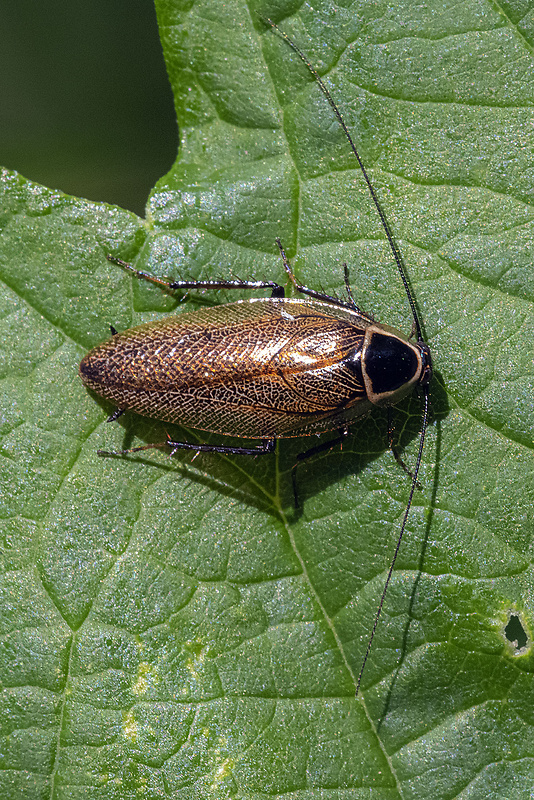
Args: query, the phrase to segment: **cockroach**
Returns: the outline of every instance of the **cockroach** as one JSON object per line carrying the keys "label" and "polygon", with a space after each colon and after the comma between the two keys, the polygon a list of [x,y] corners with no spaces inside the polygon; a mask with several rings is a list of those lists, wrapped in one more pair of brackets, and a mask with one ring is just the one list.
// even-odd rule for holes
{"label": "cockroach", "polygon": [[[170,282],[135,269],[132,265],[108,255],[108,259],[140,277],[170,290],[213,289],[270,290],[272,296],[244,300],[182,314],[143,324],[120,333],[112,329],[112,338],[89,352],[80,363],[80,375],[85,385],[117,406],[109,421],[129,410],[148,417],[214,433],[262,441],[253,447],[168,441],[102,455],[120,455],[153,448],[169,447],[172,455],[180,450],[254,456],[274,451],[276,440],[337,431],[337,436],[299,454],[297,462],[335,446],[348,435],[351,421],[366,415],[376,406],[394,406],[417,386],[422,388],[424,399],[418,452],[402,524],[357,681],[357,694],[402,540],[418,480],[429,413],[429,385],[432,375],[431,351],[423,339],[421,323],[401,255],[372,184],[339,109],[324,82],[299,47],[270,20],[265,20],[295,51],[311,73],[331,107],[356,158],[389,243],[411,310],[416,342],[390,326],[379,323],[355,305],[345,268],[346,301],[298,284],[280,240],[276,241],[289,280],[304,299],[286,298],[284,287],[272,281],[232,280],[178,280]],[[296,504],[296,464],[292,473]]]}

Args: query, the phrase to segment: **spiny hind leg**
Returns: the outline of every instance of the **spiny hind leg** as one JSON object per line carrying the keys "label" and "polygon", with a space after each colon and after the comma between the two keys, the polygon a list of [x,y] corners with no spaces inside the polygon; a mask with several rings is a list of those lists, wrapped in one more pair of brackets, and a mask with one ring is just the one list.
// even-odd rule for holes
{"label": "spiny hind leg", "polygon": [[191,450],[197,452],[215,452],[220,454],[243,455],[256,455],[273,452],[276,444],[276,439],[263,440],[261,444],[254,447],[238,447],[222,445],[221,446],[202,443],[176,442],[168,438],[166,441],[118,451],[110,451],[98,450],[97,454],[103,456],[122,456],[127,454],[140,452],[151,449],[160,449],[166,447],[171,449],[170,456],[172,456],[179,450]]}
{"label": "spiny hind leg", "polygon": [[122,267],[133,273],[138,277],[153,283],[165,289],[173,291],[180,289],[242,289],[246,290],[261,289],[271,289],[271,297],[285,297],[285,292],[284,287],[273,281],[245,281],[237,279],[231,280],[227,279],[215,280],[185,280],[167,281],[142,271],[138,270],[130,264],[109,254],[106,257],[110,262]]}

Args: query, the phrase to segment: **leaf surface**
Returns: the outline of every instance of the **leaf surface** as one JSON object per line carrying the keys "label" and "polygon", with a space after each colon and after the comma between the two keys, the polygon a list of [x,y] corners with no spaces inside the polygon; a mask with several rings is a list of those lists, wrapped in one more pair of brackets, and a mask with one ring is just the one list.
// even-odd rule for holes
{"label": "leaf surface", "polygon": [[[532,781],[532,546],[534,491],[533,190],[532,31],[512,6],[376,3],[303,5],[157,1],[157,12],[183,142],[176,164],[152,191],[145,221],[117,208],[73,198],[3,172],[0,247],[2,352],[1,497],[2,606],[0,642],[2,749],[1,798],[312,798],[528,798]],[[111,252],[156,276],[286,280],[274,239],[280,237],[302,283],[341,296],[346,261],[356,302],[379,320],[409,332],[409,308],[376,214],[338,124],[303,63],[257,15],[269,16],[303,48],[338,102],[402,249],[434,359],[433,411],[417,494],[358,699],[355,684],[402,519],[410,484],[387,448],[387,417],[381,411],[354,425],[348,442],[298,467],[302,509],[293,509],[290,472],[297,454],[318,440],[280,441],[275,454],[254,458],[148,452],[122,459],[98,458],[96,452],[177,437],[204,442],[203,435],[128,414],[106,426],[111,407],[86,392],[76,374],[82,355],[116,329],[197,306],[237,299],[231,291],[191,293],[184,303],[132,278],[104,258]],[[408,464],[414,464],[422,404],[416,396],[395,410],[396,433]],[[518,625],[504,634],[512,612]]]}

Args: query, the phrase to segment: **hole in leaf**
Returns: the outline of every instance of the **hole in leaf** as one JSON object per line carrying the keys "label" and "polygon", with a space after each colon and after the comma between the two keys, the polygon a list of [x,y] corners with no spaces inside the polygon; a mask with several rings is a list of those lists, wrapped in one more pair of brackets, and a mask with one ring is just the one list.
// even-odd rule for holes
{"label": "hole in leaf", "polygon": [[504,630],[505,638],[512,644],[516,651],[516,652],[521,651],[526,647],[529,638],[521,622],[519,614],[512,612],[510,614],[509,620]]}

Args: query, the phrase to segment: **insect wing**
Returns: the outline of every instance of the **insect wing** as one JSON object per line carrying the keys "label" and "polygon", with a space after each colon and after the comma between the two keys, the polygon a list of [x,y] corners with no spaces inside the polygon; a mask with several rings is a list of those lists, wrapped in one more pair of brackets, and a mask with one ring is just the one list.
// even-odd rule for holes
{"label": "insect wing", "polygon": [[359,358],[368,321],[354,312],[316,301],[260,298],[195,311],[138,326],[116,335],[90,352],[81,363],[80,374],[88,386],[117,405],[147,416],[221,434],[252,438],[288,437],[337,428],[346,417],[366,413],[370,405],[366,399]]}

